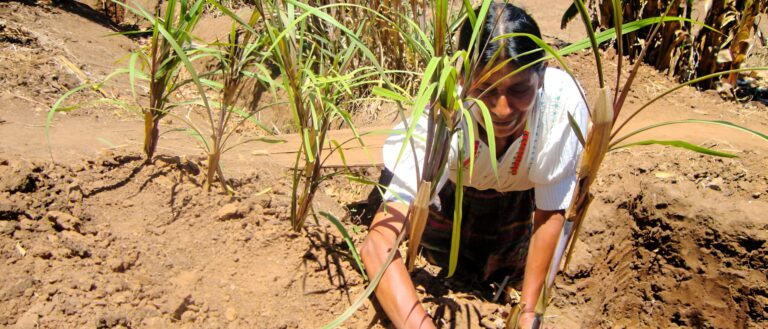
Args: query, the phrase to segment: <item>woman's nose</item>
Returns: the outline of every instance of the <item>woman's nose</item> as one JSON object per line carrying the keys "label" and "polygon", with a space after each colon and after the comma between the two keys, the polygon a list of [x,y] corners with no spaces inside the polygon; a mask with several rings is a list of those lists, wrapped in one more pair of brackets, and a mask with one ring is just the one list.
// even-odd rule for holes
{"label": "woman's nose", "polygon": [[506,95],[500,95],[497,99],[493,108],[493,112],[498,118],[503,119],[509,117],[512,113],[513,110],[511,109],[509,100]]}

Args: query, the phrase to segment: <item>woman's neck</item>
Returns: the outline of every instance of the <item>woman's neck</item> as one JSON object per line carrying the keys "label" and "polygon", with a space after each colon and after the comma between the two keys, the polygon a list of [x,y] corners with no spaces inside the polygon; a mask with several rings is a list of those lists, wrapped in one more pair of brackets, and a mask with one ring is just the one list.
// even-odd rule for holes
{"label": "woman's neck", "polygon": [[[504,155],[509,147],[509,146],[513,144],[515,140],[521,136],[523,131],[521,130],[515,132],[510,136],[498,138],[500,137],[494,137],[495,142],[496,154],[497,159]],[[482,141],[488,144],[488,138],[486,130],[482,126],[478,126],[479,134]]]}

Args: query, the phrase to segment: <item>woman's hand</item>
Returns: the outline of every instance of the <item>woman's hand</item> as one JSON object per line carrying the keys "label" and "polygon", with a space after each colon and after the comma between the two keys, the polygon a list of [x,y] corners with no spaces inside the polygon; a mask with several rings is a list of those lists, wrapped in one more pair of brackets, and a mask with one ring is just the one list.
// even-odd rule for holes
{"label": "woman's hand", "polygon": [[[541,292],[544,286],[546,274],[552,259],[553,253],[556,247],[564,221],[564,210],[559,210],[549,211],[536,209],[534,216],[534,224],[533,233],[530,241],[525,270],[521,300],[526,306],[518,322],[521,328],[529,329],[535,317],[533,312]],[[523,322],[524,317],[526,319],[530,318],[531,322]]]}

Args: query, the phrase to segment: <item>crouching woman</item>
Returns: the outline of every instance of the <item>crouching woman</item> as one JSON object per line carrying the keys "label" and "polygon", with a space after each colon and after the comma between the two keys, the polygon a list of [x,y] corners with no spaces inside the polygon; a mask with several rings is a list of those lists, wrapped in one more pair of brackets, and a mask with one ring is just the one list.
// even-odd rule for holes
{"label": "crouching woman", "polygon": [[[576,180],[576,167],[582,148],[569,123],[568,112],[572,115],[583,130],[587,125],[587,110],[577,86],[567,73],[540,62],[513,75],[507,76],[516,69],[541,59],[545,54],[528,37],[514,37],[493,41],[498,36],[515,32],[526,33],[541,37],[537,24],[525,11],[513,5],[496,3],[491,6],[485,24],[481,27],[478,78],[491,71],[490,80],[464,81],[463,88],[468,88],[468,95],[485,103],[492,119],[492,127],[484,126],[478,105],[468,104],[475,120],[464,123],[465,139],[454,138],[445,175],[438,180],[438,196],[431,202],[427,225],[421,245],[423,255],[432,263],[446,267],[450,248],[454,207],[462,207],[461,237],[458,269],[473,272],[482,280],[501,280],[508,276],[510,284],[522,290],[522,301],[525,305],[519,324],[520,328],[529,328],[534,320],[534,309],[564,222],[564,211],[571,201]],[[400,232],[406,227],[406,215],[409,205],[397,200],[413,201],[418,183],[417,173],[423,163],[425,148],[423,137],[405,141],[403,134],[388,137],[384,147],[385,175],[391,175],[383,205],[375,216],[362,249],[362,258],[369,275],[373,276],[381,269]],[[434,328],[434,323],[420,303],[412,281],[401,257],[397,255],[385,272],[374,293],[390,320],[399,328]],[[475,162],[471,177],[467,166],[468,158],[458,159],[457,143],[464,143],[467,151],[471,142],[475,147]],[[464,23],[459,36],[459,49],[468,50],[472,30],[469,23]],[[457,167],[463,167],[463,204],[455,205]],[[426,118],[422,118],[416,125],[414,134],[426,135]],[[496,154],[490,154],[488,138],[491,128],[496,147]],[[408,146],[398,162],[397,158],[403,143],[414,143],[415,150]],[[492,170],[491,161],[495,157],[498,164],[498,179]],[[467,136],[467,124],[475,125],[475,136]],[[507,61],[500,70],[492,70],[497,64]]]}

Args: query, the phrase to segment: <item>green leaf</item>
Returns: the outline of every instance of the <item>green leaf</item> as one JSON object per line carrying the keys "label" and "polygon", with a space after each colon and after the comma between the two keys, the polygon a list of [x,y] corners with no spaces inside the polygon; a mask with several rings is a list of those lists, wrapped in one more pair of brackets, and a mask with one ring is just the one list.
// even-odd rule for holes
{"label": "green leaf", "polygon": [[590,42],[593,54],[594,54],[597,71],[598,80],[600,88],[604,88],[605,84],[602,62],[594,29],[587,10],[583,0],[574,0],[574,4],[575,3],[580,14],[588,35],[589,42]]}
{"label": "green leaf", "polygon": [[374,95],[388,99],[392,101],[408,104],[412,102],[406,97],[401,94],[385,88],[379,87],[373,87],[371,91]]}
{"label": "green leaf", "polygon": [[499,177],[498,170],[498,165],[496,157],[496,153],[495,138],[493,128],[493,124],[492,120],[490,116],[490,112],[486,105],[480,99],[469,98],[468,100],[472,101],[476,105],[480,107],[482,116],[484,121],[484,126],[488,141],[487,142],[489,148],[489,152],[490,162],[495,176],[498,182]]}
{"label": "green leaf", "polygon": [[341,222],[336,217],[329,213],[324,211],[320,211],[319,213],[333,224],[342,235],[344,240],[346,243],[365,281],[369,280],[368,279],[364,267],[358,252],[348,232]]}
{"label": "green leaf", "polygon": [[[369,284],[360,296],[354,300],[350,306],[345,311],[345,312],[329,323],[322,327],[324,329],[329,329],[338,327],[340,325],[355,313],[363,304],[375,290],[388,267],[394,258],[396,254],[399,254],[399,248],[391,248],[387,257],[383,263],[382,267],[372,279]],[[401,244],[406,234],[406,230],[402,230],[396,239],[395,244],[397,247]]]}
{"label": "green leaf", "polygon": [[333,150],[329,153],[332,153],[337,151],[342,161],[342,163],[344,167],[348,167],[348,164],[341,144],[337,141],[332,139],[330,142],[333,146]]}
{"label": "green leaf", "polygon": [[[473,25],[473,31],[470,40],[468,52],[478,54],[485,45],[480,46],[476,44],[479,37],[480,30],[483,26],[485,22],[487,13],[493,1],[483,1],[479,12],[475,21],[476,24]],[[472,58],[477,58],[477,56],[468,56]]]}
{"label": "green leaf", "polygon": [[[428,96],[423,95],[417,99],[415,105],[414,103],[412,118],[408,125],[403,141],[403,145],[402,145],[395,162],[397,164],[399,163],[401,158],[407,147],[410,143],[414,131],[417,125],[419,120],[425,111],[430,99]],[[436,89],[437,85],[432,82],[426,90],[426,95],[431,95],[434,90]]]}
{"label": "green leaf", "polygon": [[131,93],[134,100],[138,99],[137,98],[136,91],[135,92],[136,78],[136,62],[138,58],[139,52],[135,52],[130,55],[129,64],[129,80],[131,89]]}
{"label": "green leaf", "polygon": [[[626,23],[621,26],[621,31],[622,35],[637,31],[644,28],[660,22],[670,22],[674,21],[679,22],[689,22],[693,24],[700,25],[705,28],[721,33],[715,29],[701,22],[694,20],[681,17],[668,16],[666,17],[653,17]],[[589,37],[588,37],[575,42],[570,45],[560,49],[559,54],[563,56],[585,49],[590,47],[591,41]],[[595,34],[594,37],[597,44],[601,44],[615,38],[616,34],[616,28],[611,28]]]}
{"label": "green leaf", "polygon": [[74,94],[86,88],[94,86],[93,84],[83,84],[68,91],[57,100],[51,108],[48,113],[46,117],[45,127],[44,129],[45,135],[49,149],[50,149],[50,137],[49,133],[50,127],[52,123],[55,112],[61,112],[60,105],[61,107],[62,102]]}
{"label": "green leaf", "polygon": [[452,227],[451,242],[449,256],[449,267],[447,277],[451,278],[454,274],[457,266],[460,246],[462,216],[463,206],[463,164],[464,152],[463,143],[463,134],[459,132],[459,136],[458,161],[455,162],[457,179],[456,180],[456,185],[454,205],[453,223]]}
{"label": "green leaf", "polygon": [[315,157],[314,150],[312,150],[309,138],[309,133],[307,128],[303,128],[302,131],[301,136],[303,140],[304,150],[305,148],[305,154],[307,157],[307,162],[312,163],[315,161]]}
{"label": "green leaf", "polygon": [[[762,67],[744,68],[724,71],[718,72],[697,78],[678,85],[660,94],[644,104],[630,115],[628,117],[624,122],[615,129],[611,136],[612,140],[623,127],[637,115],[653,103],[677,90],[689,85],[727,74],[736,73],[747,71],[768,71],[768,66]],[[614,145],[622,141],[632,135],[628,135],[611,144]]]}
{"label": "green leaf", "polygon": [[100,137],[95,138],[100,142],[112,149],[116,148],[117,146],[108,140],[104,138]]}
{"label": "green leaf", "polygon": [[622,145],[617,147],[612,148],[608,151],[613,151],[619,149],[633,146],[646,145],[653,145],[653,144],[669,146],[687,149],[695,152],[713,156],[725,157],[730,158],[734,158],[738,156],[728,153],[718,151],[708,148],[695,145],[688,142],[683,141],[679,140],[644,140],[646,141],[641,141]]}
{"label": "green leaf", "polygon": [[[474,119],[471,114],[464,106],[462,102],[460,103],[462,114],[466,123],[468,139],[469,141],[469,165],[468,169],[469,173],[469,182],[472,179],[475,159],[475,145],[474,141],[476,135],[474,131]],[[459,160],[463,162],[463,159]]]}
{"label": "green leaf", "polygon": [[572,114],[569,112],[567,112],[568,120],[569,120],[569,124],[581,144],[582,147],[585,147],[586,141],[582,133],[582,131]]}
{"label": "green leaf", "polygon": [[660,127],[678,124],[689,124],[693,123],[718,125],[743,131],[757,136],[768,141],[768,135],[727,121],[715,120],[687,119],[683,120],[667,121],[654,124],[643,127],[629,133],[623,136],[609,145],[609,148],[615,148],[616,145],[633,136],[646,131]]}

